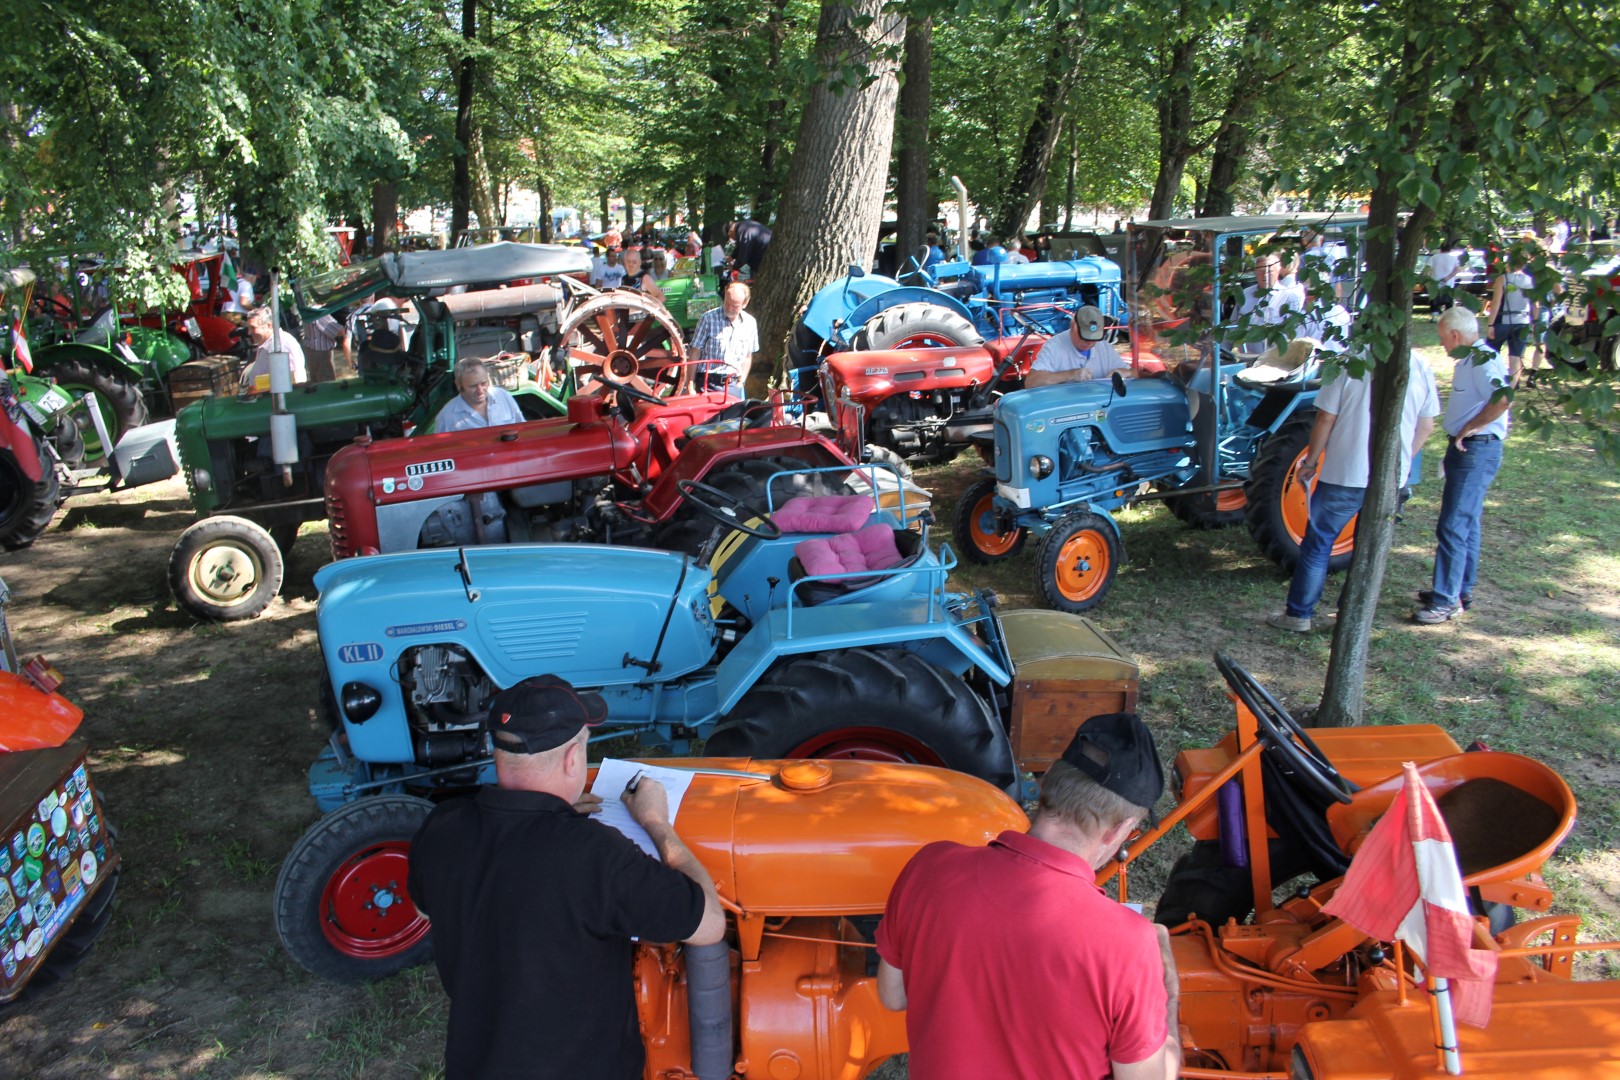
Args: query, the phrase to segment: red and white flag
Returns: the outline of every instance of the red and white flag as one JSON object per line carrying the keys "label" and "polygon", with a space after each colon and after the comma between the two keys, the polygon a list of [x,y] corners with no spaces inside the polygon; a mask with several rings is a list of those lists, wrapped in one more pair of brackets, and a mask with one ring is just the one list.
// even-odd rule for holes
{"label": "red and white flag", "polygon": [[25,337],[23,321],[19,318],[14,321],[11,330],[15,360],[23,367],[24,371],[31,373],[33,369],[31,353]]}
{"label": "red and white flag", "polygon": [[1404,763],[1405,785],[1386,813],[1375,825],[1353,859],[1342,885],[1322,910],[1379,940],[1401,939],[1423,959],[1429,975],[1450,980],[1458,1021],[1482,1027],[1489,1019],[1497,956],[1493,951],[1472,949],[1474,920],[1467,910],[1466,895],[1449,831],[1414,763]]}

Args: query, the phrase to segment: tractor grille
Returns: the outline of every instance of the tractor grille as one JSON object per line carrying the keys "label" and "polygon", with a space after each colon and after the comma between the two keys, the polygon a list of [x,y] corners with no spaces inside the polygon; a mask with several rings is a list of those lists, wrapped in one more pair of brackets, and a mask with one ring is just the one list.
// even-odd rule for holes
{"label": "tractor grille", "polygon": [[331,548],[334,559],[348,558],[354,554],[353,548],[347,534],[345,505],[342,499],[329,495],[326,499],[326,507],[329,524],[329,536]]}
{"label": "tractor grille", "polygon": [[1122,443],[1131,443],[1161,440],[1169,436],[1166,413],[1170,410],[1145,407],[1133,407],[1116,403],[1108,415],[1108,423],[1113,435],[1120,439]]}
{"label": "tractor grille", "polygon": [[558,660],[572,658],[577,652],[588,618],[584,610],[543,615],[495,618],[488,621],[489,632],[497,645],[514,661]]}

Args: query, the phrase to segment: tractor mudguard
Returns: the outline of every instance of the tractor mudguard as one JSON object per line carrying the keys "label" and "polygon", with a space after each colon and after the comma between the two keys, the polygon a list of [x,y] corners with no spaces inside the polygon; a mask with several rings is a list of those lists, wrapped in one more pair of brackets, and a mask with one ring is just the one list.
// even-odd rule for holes
{"label": "tractor mudguard", "polygon": [[730,462],[748,458],[789,456],[803,460],[803,468],[810,469],[854,464],[832,442],[799,428],[783,426],[711,434],[690,439],[672,463],[659,477],[643,502],[643,515],[651,520],[664,521],[676,511],[682,500],[678,485],[683,480],[701,481],[708,474]]}
{"label": "tractor mudguard", "polygon": [[[547,389],[534,382],[524,382],[511,392],[514,398],[518,399],[521,409],[526,398],[543,404],[545,410],[559,416],[565,416],[567,412],[566,398],[559,393],[562,385],[556,385],[554,389]],[[529,415],[528,409],[524,415]]]}
{"label": "tractor mudguard", "polygon": [[140,381],[146,374],[138,356],[126,346],[121,349],[85,342],[66,342],[39,349],[34,354],[34,364],[37,371],[47,373],[55,366],[69,360],[77,360],[93,364],[104,364],[124,373],[133,380]]}
{"label": "tractor mudguard", "polygon": [[83,718],[83,712],[59,694],[44,692],[23,676],[0,670],[0,752],[37,750],[62,746],[76,732]]}
{"label": "tractor mudguard", "polygon": [[[872,298],[902,287],[897,280],[880,275],[858,274],[840,278],[816,293],[807,307],[801,320],[805,327],[824,340],[832,338],[837,327],[848,325],[850,313]],[[921,289],[930,298],[939,295],[932,290]]]}
{"label": "tractor mudguard", "polygon": [[156,329],[140,326],[125,327],[130,340],[128,348],[142,363],[132,373],[138,377],[149,375],[163,381],[173,369],[192,360],[192,349],[188,342],[165,329]]}

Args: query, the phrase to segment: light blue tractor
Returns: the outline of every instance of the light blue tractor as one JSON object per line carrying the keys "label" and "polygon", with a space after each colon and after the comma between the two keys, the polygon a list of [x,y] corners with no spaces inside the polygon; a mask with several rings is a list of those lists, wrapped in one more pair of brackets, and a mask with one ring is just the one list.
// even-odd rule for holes
{"label": "light blue tractor", "polygon": [[[1271,559],[1291,569],[1307,520],[1308,492],[1293,479],[1314,421],[1322,360],[1309,349],[1278,349],[1259,358],[1258,351],[1315,328],[1306,318],[1333,305],[1277,307],[1274,323],[1261,318],[1268,296],[1252,286],[1255,254],[1289,256],[1309,228],[1351,234],[1363,222],[1323,214],[1149,222],[1132,226],[1129,271],[1132,286],[1131,361],[1136,378],[1064,383],[1022,390],[1000,398],[993,413],[994,465],[959,501],[953,532],[965,559],[982,564],[1016,556],[1030,538],[1036,539],[1035,590],[1051,608],[1078,614],[1099,605],[1107,595],[1124,557],[1124,544],[1113,512],[1140,499],[1166,499],[1177,516],[1200,528],[1217,528],[1244,522]],[[1354,259],[1342,254],[1311,283],[1325,295],[1342,273],[1353,291]],[[1347,566],[1353,544],[1353,521],[1334,547],[1334,568]]]}
{"label": "light blue tractor", "polygon": [[[720,526],[700,556],[636,548],[556,544],[425,550],[347,560],[324,567],[316,576],[325,706],[333,734],[310,771],[310,790],[325,815],[289,854],[276,889],[277,930],[294,958],[311,971],[336,978],[374,977],[418,959],[427,931],[400,894],[409,839],[436,797],[494,779],[484,721],[488,699],[528,675],[556,674],[607,699],[610,717],[592,736],[687,754],[700,741],[709,755],[764,758],[839,757],[918,762],[967,772],[1021,794],[1028,760],[1013,728],[1013,677],[1024,651],[1041,661],[1095,655],[1101,638],[1084,620],[1041,610],[997,614],[992,595],[949,593],[945,582],[956,561],[948,545],[931,550],[925,533],[899,527],[904,518],[859,495],[789,501],[774,513],[712,487],[687,481],[682,494]],[[1079,707],[1082,696],[1063,695],[1055,711]],[[1086,717],[1062,715],[1068,733]]]}

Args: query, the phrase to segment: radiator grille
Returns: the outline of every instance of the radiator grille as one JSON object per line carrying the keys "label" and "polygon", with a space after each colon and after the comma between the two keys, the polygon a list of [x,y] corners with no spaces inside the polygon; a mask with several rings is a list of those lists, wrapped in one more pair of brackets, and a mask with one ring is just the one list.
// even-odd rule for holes
{"label": "radiator grille", "polygon": [[566,659],[576,654],[588,620],[584,611],[537,615],[491,618],[487,624],[490,635],[498,646],[514,661]]}

